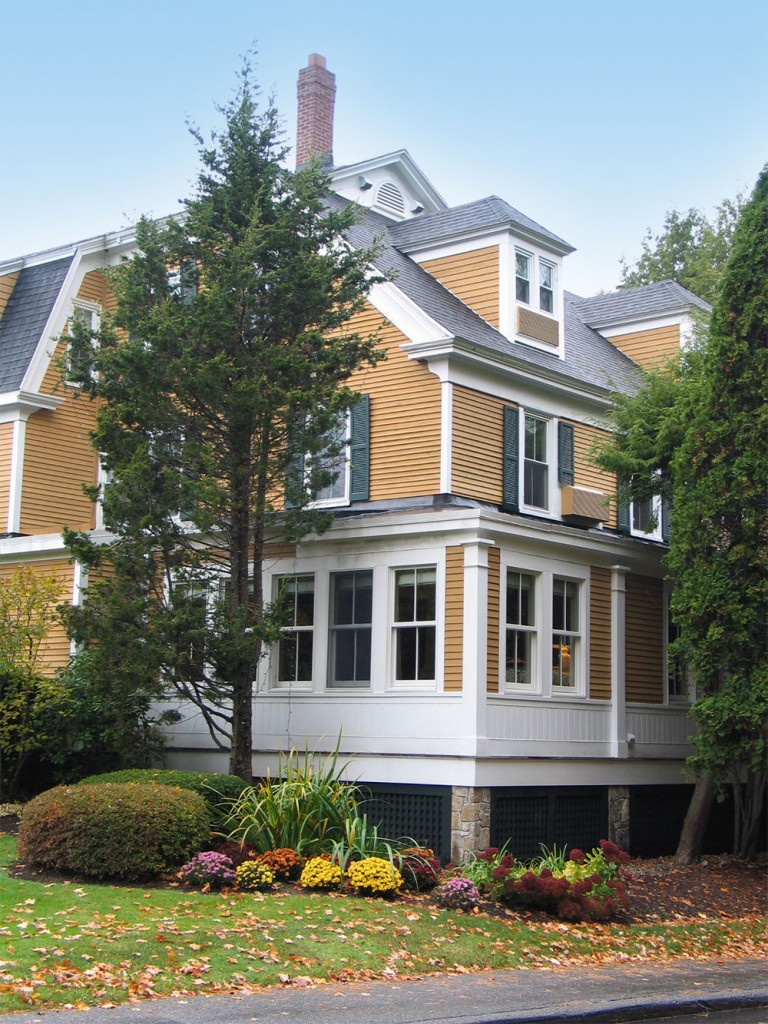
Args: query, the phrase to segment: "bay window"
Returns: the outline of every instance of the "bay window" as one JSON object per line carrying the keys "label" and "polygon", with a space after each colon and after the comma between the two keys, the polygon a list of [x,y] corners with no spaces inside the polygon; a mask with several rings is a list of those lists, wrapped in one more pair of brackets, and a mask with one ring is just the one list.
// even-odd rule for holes
{"label": "bay window", "polygon": [[436,567],[430,566],[395,570],[394,605],[395,676],[396,681],[422,682],[435,680],[436,648]]}

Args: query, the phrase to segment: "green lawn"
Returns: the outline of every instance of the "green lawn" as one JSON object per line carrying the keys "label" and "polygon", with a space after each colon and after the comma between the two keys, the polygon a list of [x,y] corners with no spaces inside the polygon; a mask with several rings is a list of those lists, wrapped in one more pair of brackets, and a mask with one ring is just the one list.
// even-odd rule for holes
{"label": "green lawn", "polygon": [[0,1012],[35,1007],[93,1005],[166,994],[239,990],[311,979],[317,982],[377,977],[404,977],[433,972],[570,965],[680,956],[756,955],[767,950],[765,918],[742,921],[708,920],[647,926],[594,925],[532,922],[514,914],[503,918],[443,911],[406,900],[382,901],[335,894],[204,894],[181,888],[161,889],[123,886],[31,882],[10,878],[5,869],[15,856],[15,838],[0,835],[0,971]]}

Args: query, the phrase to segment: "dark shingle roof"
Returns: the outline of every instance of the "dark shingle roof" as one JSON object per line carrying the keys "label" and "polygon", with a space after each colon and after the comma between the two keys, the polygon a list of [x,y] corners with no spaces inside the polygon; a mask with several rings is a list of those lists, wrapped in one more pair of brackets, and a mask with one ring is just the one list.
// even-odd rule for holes
{"label": "dark shingle roof", "polygon": [[514,208],[497,196],[491,196],[486,198],[426,216],[416,217],[390,226],[390,232],[393,243],[399,247],[406,248],[426,242],[434,242],[460,234],[505,225],[516,226],[539,237],[545,243],[549,240],[559,251],[572,252],[574,247]]}
{"label": "dark shingle roof", "polygon": [[677,311],[683,308],[695,306],[707,312],[711,311],[711,306],[693,293],[670,279],[661,282],[639,287],[586,298],[575,298],[575,308],[580,318],[587,324],[596,325]]}
{"label": "dark shingle roof", "polygon": [[[357,247],[370,247],[377,237],[381,242],[381,249],[374,263],[381,272],[393,277],[395,285],[421,309],[446,329],[448,333],[507,358],[551,374],[605,390],[634,390],[637,379],[637,367],[635,363],[577,317],[573,308],[574,296],[566,295],[565,310],[565,359],[560,359],[556,354],[509,340],[393,244],[393,234],[399,238],[399,225],[392,232],[392,222],[376,213],[365,211],[361,222],[349,232],[349,241]],[[347,202],[335,196],[330,201],[340,204]]]}
{"label": "dark shingle roof", "polygon": [[23,268],[0,320],[0,392],[14,391],[20,388],[23,379],[62,286],[72,261],[71,256],[49,263]]}

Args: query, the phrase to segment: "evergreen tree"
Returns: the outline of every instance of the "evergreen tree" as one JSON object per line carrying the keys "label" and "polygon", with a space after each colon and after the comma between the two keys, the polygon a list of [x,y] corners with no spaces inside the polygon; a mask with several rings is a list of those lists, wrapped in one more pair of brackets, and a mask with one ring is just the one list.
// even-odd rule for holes
{"label": "evergreen tree", "polygon": [[[647,375],[637,397],[619,399],[613,444],[597,458],[602,467],[622,474],[632,495],[644,499],[653,488],[672,497],[670,542],[667,563],[674,586],[671,610],[680,635],[673,649],[685,661],[697,688],[692,713],[698,724],[696,751],[690,762],[705,794],[710,782],[721,791],[730,784],[735,800],[735,849],[744,855],[755,852],[768,772],[768,385],[768,166],[742,212],[708,332],[698,347],[684,354],[675,365]],[[708,805],[705,798],[687,825],[700,837]],[[696,842],[686,839],[678,853],[683,860],[694,854]]]}
{"label": "evergreen tree", "polygon": [[[84,392],[99,403],[94,443],[111,478],[103,493],[104,522],[116,540],[100,549],[83,535],[70,537],[73,551],[94,569],[88,602],[71,614],[72,633],[90,655],[83,671],[134,673],[136,685],[170,685],[202,714],[217,745],[230,751],[230,773],[251,779],[252,686],[259,660],[276,637],[282,620],[283,603],[261,592],[264,544],[276,537],[295,539],[328,526],[327,515],[311,508],[311,494],[333,480],[333,458],[346,444],[338,425],[357,397],[348,382],[355,370],[377,360],[376,339],[355,334],[348,321],[361,309],[374,278],[369,273],[373,250],[354,249],[343,240],[357,217],[353,207],[327,203],[328,179],[317,164],[288,173],[275,109],[259,109],[249,67],[245,65],[236,98],[222,110],[225,126],[208,147],[196,131],[202,165],[194,195],[183,203],[183,216],[159,224],[143,218],[137,228],[135,254],[112,273],[117,310],[104,318],[77,373]],[[286,485],[291,499],[282,511]]]}

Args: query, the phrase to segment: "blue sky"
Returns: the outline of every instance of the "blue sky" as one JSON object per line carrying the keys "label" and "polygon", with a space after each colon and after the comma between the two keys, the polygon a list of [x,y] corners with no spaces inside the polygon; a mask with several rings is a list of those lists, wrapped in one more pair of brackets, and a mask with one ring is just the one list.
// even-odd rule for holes
{"label": "blue sky", "polygon": [[0,28],[0,261],[119,228],[145,214],[160,216],[174,211],[190,190],[199,164],[187,120],[206,133],[220,121],[215,106],[230,100],[243,54],[255,47],[258,79],[283,116],[288,142],[295,136],[297,74],[311,52],[323,53],[337,80],[334,155],[340,165],[405,147],[450,205],[496,194],[578,248],[566,261],[566,287],[583,295],[611,289],[620,282],[619,257],[637,258],[646,229],[660,230],[666,210],[698,207],[710,215],[718,201],[752,187],[768,155],[768,5],[762,0],[667,0],[663,2],[474,0],[473,4],[395,0],[365,4],[332,0],[39,0],[25,5],[5,3]]}

